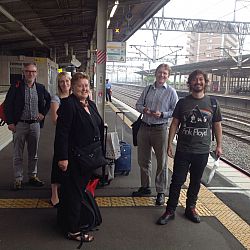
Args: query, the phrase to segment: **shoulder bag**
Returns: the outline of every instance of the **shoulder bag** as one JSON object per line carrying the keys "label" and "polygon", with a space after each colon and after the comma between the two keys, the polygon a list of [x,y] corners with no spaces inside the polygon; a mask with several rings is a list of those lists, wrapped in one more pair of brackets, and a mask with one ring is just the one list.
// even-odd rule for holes
{"label": "shoulder bag", "polygon": [[80,168],[83,175],[87,173],[90,173],[96,169],[105,166],[107,163],[107,161],[104,155],[104,154],[101,141],[96,141],[84,147],[80,147],[74,146],[72,149],[72,154],[77,164]]}
{"label": "shoulder bag", "polygon": [[[142,122],[142,113],[141,113],[137,120],[133,123],[132,123],[131,127],[132,125],[132,131],[133,141],[133,145],[136,146],[138,145],[137,140],[137,135]],[[145,104],[146,97],[151,87],[150,85],[148,89],[149,90],[147,90],[143,104],[144,106]]]}

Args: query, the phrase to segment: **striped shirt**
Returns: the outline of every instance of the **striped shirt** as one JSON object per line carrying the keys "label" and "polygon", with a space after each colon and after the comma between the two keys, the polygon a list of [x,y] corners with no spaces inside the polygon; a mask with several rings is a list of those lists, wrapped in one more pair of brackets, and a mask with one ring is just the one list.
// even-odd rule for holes
{"label": "striped shirt", "polygon": [[[160,87],[155,88],[155,83],[152,85],[146,86],[136,104],[136,110],[141,113],[143,113],[143,110],[146,106],[150,111],[154,111],[154,112],[158,111],[163,112],[163,118],[155,118],[155,117],[144,114],[142,119],[145,123],[150,124],[158,124],[167,123],[169,118],[173,117],[172,116],[173,111],[178,100],[178,97],[176,92],[175,89],[165,83]],[[146,95],[146,100],[145,98]]]}
{"label": "striped shirt", "polygon": [[25,103],[21,118],[21,120],[37,120],[38,116],[38,96],[36,86],[34,83],[32,87],[28,87],[27,83],[26,85],[25,83]]}

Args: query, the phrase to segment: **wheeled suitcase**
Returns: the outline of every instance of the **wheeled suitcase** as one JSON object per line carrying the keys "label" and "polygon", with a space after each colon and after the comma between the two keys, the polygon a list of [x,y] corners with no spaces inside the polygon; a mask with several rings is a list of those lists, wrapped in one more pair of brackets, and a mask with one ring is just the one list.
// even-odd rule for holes
{"label": "wheeled suitcase", "polygon": [[[108,162],[107,165],[94,171],[93,176],[92,176],[94,179],[97,178],[99,179],[99,183],[98,186],[102,186],[109,185],[114,178],[114,172],[115,166],[114,159],[107,157],[107,140],[108,130],[108,126],[106,123],[104,126],[104,149],[107,161]],[[119,153],[120,155],[120,150]]]}
{"label": "wheeled suitcase", "polygon": [[123,124],[121,127],[121,140],[119,141],[121,152],[121,156],[116,160],[115,161],[115,174],[129,175],[129,174],[131,170],[131,145],[124,141],[124,132],[125,120],[125,116],[124,112],[116,112],[115,131],[117,131],[117,118],[118,114],[122,114],[123,118]]}

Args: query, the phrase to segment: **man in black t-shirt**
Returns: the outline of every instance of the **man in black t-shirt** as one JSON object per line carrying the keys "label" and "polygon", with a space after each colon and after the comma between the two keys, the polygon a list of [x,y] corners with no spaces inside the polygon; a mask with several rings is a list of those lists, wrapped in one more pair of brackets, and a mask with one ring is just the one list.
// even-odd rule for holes
{"label": "man in black t-shirt", "polygon": [[195,209],[197,199],[200,187],[201,180],[203,172],[207,164],[210,149],[211,139],[211,128],[213,125],[217,145],[215,151],[217,157],[220,157],[222,153],[222,129],[221,124],[222,118],[219,105],[214,109],[212,105],[210,97],[205,95],[205,91],[208,81],[207,75],[198,69],[189,75],[188,84],[191,94],[184,98],[179,100],[173,113],[173,119],[170,127],[168,141],[168,148],[167,150],[168,156],[173,158],[172,142],[178,129],[178,138],[176,152],[174,158],[174,162],[173,173],[166,210],[164,214],[158,219],[157,224],[162,225],[167,224],[169,220],[174,219],[175,213],[179,198],[181,187],[185,181],[189,170],[190,173],[190,182],[187,193],[185,216],[192,221],[196,223],[200,223],[200,218]]}

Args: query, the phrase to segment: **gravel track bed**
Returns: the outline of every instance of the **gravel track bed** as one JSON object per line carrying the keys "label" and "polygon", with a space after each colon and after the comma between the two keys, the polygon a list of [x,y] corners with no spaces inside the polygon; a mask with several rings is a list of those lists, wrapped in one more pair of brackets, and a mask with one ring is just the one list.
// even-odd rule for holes
{"label": "gravel track bed", "polygon": [[246,143],[242,142],[239,141],[235,139],[225,135],[223,135],[223,144],[222,142],[223,148],[223,157],[236,165],[240,167],[246,171],[250,173],[250,145]]}

